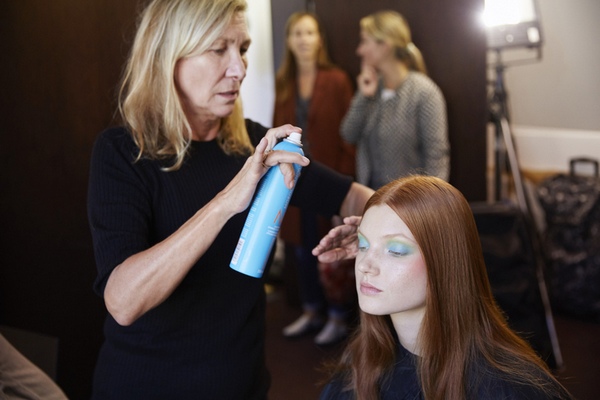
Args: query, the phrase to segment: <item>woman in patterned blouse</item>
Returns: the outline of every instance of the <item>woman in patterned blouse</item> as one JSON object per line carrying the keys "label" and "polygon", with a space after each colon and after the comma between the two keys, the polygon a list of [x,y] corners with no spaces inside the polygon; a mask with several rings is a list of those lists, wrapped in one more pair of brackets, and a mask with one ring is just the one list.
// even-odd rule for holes
{"label": "woman in patterned blouse", "polygon": [[361,57],[362,70],[357,79],[358,89],[342,123],[341,134],[346,141],[357,146],[357,181],[376,189],[397,178],[412,173],[432,175],[448,181],[450,168],[446,108],[441,90],[426,74],[425,64],[420,51],[412,42],[410,29],[405,19],[396,11],[382,11],[363,18],[360,23],[362,36],[356,53]]}

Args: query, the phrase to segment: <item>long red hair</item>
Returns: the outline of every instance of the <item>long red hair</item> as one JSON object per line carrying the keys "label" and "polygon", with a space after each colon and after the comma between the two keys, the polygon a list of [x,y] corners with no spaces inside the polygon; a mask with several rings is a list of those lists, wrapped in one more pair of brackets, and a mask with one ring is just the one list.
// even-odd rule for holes
{"label": "long red hair", "polygon": [[[546,365],[526,342],[510,329],[501,311],[495,303],[488,279],[481,245],[472,211],[464,196],[453,186],[436,177],[410,176],[392,182],[378,190],[366,204],[365,211],[375,205],[389,205],[409,228],[419,246],[428,271],[428,283],[425,314],[419,335],[420,352],[418,374],[425,399],[466,399],[467,375],[476,361],[485,363],[508,379],[518,383],[534,385],[545,391],[556,391],[544,377],[554,380]],[[335,372],[345,377],[348,389],[354,392],[358,400],[379,399],[379,384],[394,364],[397,346],[390,317],[370,315],[360,311],[360,324],[344,352]]]}

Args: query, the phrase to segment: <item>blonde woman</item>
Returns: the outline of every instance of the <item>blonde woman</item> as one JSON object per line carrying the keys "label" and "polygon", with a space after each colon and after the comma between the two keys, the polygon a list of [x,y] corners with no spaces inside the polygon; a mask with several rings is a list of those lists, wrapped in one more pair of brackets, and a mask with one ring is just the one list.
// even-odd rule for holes
{"label": "blonde woman", "polygon": [[153,0],[143,11],[121,86],[120,109],[124,126],[107,129],[97,138],[92,155],[89,185],[88,210],[98,273],[93,289],[103,298],[108,312],[104,328],[105,340],[97,360],[93,386],[93,399],[266,399],[270,380],[264,360],[265,297],[263,280],[249,277],[228,268],[257,185],[270,166],[282,169],[288,186],[293,184],[292,162],[305,166],[291,202],[307,206],[327,215],[359,211],[370,191],[297,154],[271,150],[277,141],[300,129],[289,124],[269,130],[249,120],[244,120],[239,96],[247,65],[246,52],[251,43],[245,18],[246,0]]}
{"label": "blonde woman", "polygon": [[[276,95],[273,122],[273,126],[290,123],[303,129],[303,151],[312,160],[318,161],[344,174],[353,176],[355,167],[354,147],[344,142],[339,133],[341,121],[348,109],[353,93],[352,83],[345,72],[331,63],[327,52],[323,29],[316,15],[306,12],[295,12],[288,18],[285,31],[286,37],[284,57],[276,78]],[[351,267],[347,265],[318,264],[311,251],[318,241],[331,227],[331,222],[310,210],[290,207],[283,223],[280,236],[285,241],[287,262],[291,264],[292,257],[298,269],[298,283],[303,311],[300,317],[284,328],[283,333],[285,337],[296,337],[316,332],[315,343],[319,345],[331,345],[345,338],[348,332],[347,321],[353,305],[353,276]],[[333,273],[337,276],[336,280],[326,278]]]}
{"label": "blonde woman", "polygon": [[450,166],[446,106],[441,90],[426,74],[425,63],[420,51],[412,41],[409,25],[402,15],[394,11],[381,11],[363,18],[360,22],[360,41],[357,52],[361,59],[361,72],[357,79],[358,89],[354,97],[349,111],[342,123],[341,134],[346,141],[357,146],[357,181],[376,189],[397,178],[412,173],[420,173],[439,177],[448,181]]}

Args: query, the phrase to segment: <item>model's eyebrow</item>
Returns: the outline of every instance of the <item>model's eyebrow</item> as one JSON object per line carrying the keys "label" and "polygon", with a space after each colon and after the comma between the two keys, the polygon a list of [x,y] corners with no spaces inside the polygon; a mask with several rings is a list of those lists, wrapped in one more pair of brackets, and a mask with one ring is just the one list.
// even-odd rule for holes
{"label": "model's eyebrow", "polygon": [[[406,240],[416,244],[416,241],[412,238],[401,232],[397,232],[399,233],[394,233],[383,235],[382,238],[387,239],[385,240],[402,238]],[[359,234],[366,239],[368,238],[360,228],[357,229],[357,234]]]}

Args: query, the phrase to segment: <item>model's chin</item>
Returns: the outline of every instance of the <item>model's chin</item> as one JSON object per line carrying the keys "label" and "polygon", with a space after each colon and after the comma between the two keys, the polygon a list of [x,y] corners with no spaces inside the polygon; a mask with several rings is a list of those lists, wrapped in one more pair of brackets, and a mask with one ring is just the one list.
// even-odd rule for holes
{"label": "model's chin", "polygon": [[360,310],[366,314],[372,315],[376,316],[387,315],[380,311],[375,307],[367,302],[361,301],[359,298],[359,306]]}
{"label": "model's chin", "polygon": [[379,304],[379,300],[371,296],[366,296],[361,293],[358,293],[358,303],[360,310],[368,314],[375,315],[382,315]]}

